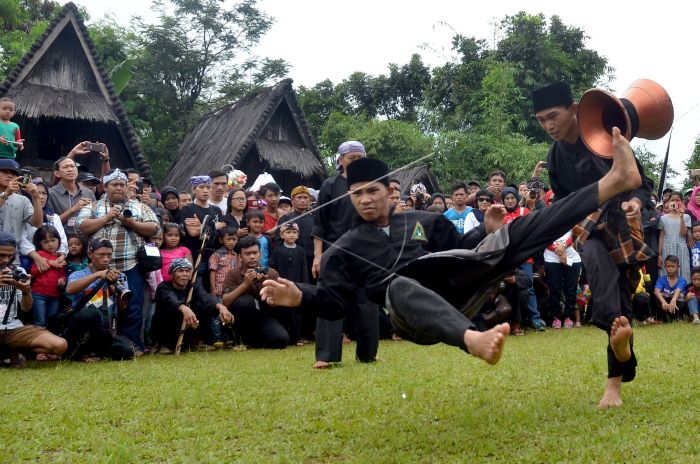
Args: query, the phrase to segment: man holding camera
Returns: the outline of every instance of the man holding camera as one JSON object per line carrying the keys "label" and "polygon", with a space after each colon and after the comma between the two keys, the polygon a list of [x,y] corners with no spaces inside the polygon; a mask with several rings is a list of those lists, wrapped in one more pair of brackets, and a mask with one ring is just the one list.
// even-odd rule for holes
{"label": "man holding camera", "polygon": [[[234,317],[224,305],[219,303],[213,295],[207,292],[201,284],[197,282],[193,290],[191,282],[193,266],[189,260],[184,258],[173,259],[169,269],[172,280],[160,283],[156,292],[156,307],[151,324],[150,337],[160,348],[158,354],[172,354],[175,349],[183,318],[187,326],[197,330],[197,336],[204,341],[211,338],[211,323],[214,318],[218,318],[221,324],[229,324],[234,321]],[[192,290],[192,299],[188,302],[188,294]]]}
{"label": "man holding camera", "polygon": [[[37,228],[43,226],[43,210],[39,193],[37,186],[31,182],[30,176],[20,176],[20,166],[16,161],[9,159],[0,159],[0,230],[11,234],[15,239],[17,243],[21,242],[24,225],[28,223]],[[31,197],[31,201],[21,193],[24,189]],[[19,264],[19,256],[14,256],[14,264]]]}
{"label": "man holding camera", "polygon": [[83,207],[75,224],[84,235],[108,239],[113,244],[113,258],[115,268],[126,276],[130,287],[134,294],[128,303],[128,307],[120,324],[122,334],[131,340],[137,347],[137,355],[144,350],[144,343],[141,334],[143,319],[142,309],[145,286],[145,276],[138,264],[137,251],[144,243],[144,239],[154,236],[160,228],[157,218],[151,208],[135,199],[127,200],[127,176],[120,169],[115,169],[103,177],[105,196],[93,204]]}
{"label": "man holding camera", "polygon": [[[32,310],[32,298],[30,284],[30,278],[23,269],[12,265],[17,253],[17,241],[14,236],[7,232],[0,230],[0,350],[24,350],[55,355],[59,356],[65,352],[67,347],[66,340],[53,334],[46,329],[29,325],[24,325],[17,317],[19,308],[26,312]],[[3,352],[0,358],[5,357]],[[4,161],[15,161],[11,160],[0,160]]]}
{"label": "man holding camera", "polygon": [[128,300],[134,294],[129,289],[126,279],[122,273],[112,268],[113,247],[111,241],[101,238],[94,238],[88,246],[89,267],[73,273],[69,276],[66,292],[72,296],[72,305],[73,311],[66,335],[69,344],[68,357],[72,359],[80,359],[93,353],[100,357],[106,357],[116,360],[132,359],[134,355],[134,349],[130,340],[121,335],[117,335],[117,313],[126,309]]}
{"label": "man holding camera", "polygon": [[261,301],[260,294],[262,287],[262,281],[266,279],[275,280],[280,276],[274,269],[265,269],[259,267],[260,253],[259,243],[255,237],[249,236],[242,238],[239,242],[239,266],[228,273],[224,282],[223,302],[235,317],[234,332],[239,335],[244,343],[254,347],[277,348],[285,348],[289,343],[290,338],[288,332],[279,320],[280,316],[284,322],[291,323],[291,313],[273,309]]}

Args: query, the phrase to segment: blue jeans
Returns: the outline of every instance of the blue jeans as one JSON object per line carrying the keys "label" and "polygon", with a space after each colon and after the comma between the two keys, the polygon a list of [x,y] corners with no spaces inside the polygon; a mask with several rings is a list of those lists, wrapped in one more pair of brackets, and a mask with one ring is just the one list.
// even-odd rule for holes
{"label": "blue jeans", "polygon": [[[528,310],[530,323],[535,324],[539,322],[541,318],[533,286],[532,283],[528,289]],[[525,262],[520,265],[520,269],[532,280],[533,276],[533,267],[532,263]]]}
{"label": "blue jeans", "polygon": [[697,298],[692,298],[688,300],[688,307],[689,313],[692,317],[693,314],[699,314],[700,312],[700,303],[699,303]]}
{"label": "blue jeans", "polygon": [[145,289],[145,279],[141,269],[137,266],[125,272],[129,288],[133,293],[125,311],[120,319],[119,332],[133,342],[136,348],[143,351],[145,347],[143,338],[141,334],[144,319],[143,310],[143,304]]}
{"label": "blue jeans", "polygon": [[32,293],[33,305],[32,303],[33,320],[35,326],[43,327],[47,326],[48,319],[58,313],[60,297],[51,297],[35,293]]}

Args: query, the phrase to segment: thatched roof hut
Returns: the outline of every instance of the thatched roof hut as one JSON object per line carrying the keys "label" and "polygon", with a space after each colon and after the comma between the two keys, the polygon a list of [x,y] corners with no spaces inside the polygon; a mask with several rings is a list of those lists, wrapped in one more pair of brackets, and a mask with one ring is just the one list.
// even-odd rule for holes
{"label": "thatched roof hut", "polygon": [[191,175],[202,174],[229,164],[246,173],[250,184],[263,172],[267,172],[273,176],[287,195],[294,186],[301,184],[317,188],[326,176],[318,149],[313,140],[293,89],[291,79],[286,79],[272,86],[204,115],[194,126],[186,137],[165,179],[165,184],[181,189],[189,189]]}
{"label": "thatched roof hut", "polygon": [[[45,32],[0,86],[0,95],[12,98],[18,108],[14,120],[20,125],[26,148],[17,154],[20,164],[45,169],[50,168],[54,161],[67,153],[78,143],[85,140],[106,143],[109,147],[112,167],[135,168],[145,177],[151,178],[151,167],[142,154],[139,144],[111,81],[104,69],[79,12],[74,3],[68,3],[51,23]],[[78,159],[82,163],[87,163],[93,172],[99,173],[101,167],[98,158],[94,156],[89,159]]]}
{"label": "thatched roof hut", "polygon": [[410,187],[415,184],[422,183],[430,194],[441,191],[440,190],[438,183],[431,169],[428,165],[419,165],[404,169],[401,169],[390,177],[399,181],[401,186],[401,193],[406,195],[410,193]]}

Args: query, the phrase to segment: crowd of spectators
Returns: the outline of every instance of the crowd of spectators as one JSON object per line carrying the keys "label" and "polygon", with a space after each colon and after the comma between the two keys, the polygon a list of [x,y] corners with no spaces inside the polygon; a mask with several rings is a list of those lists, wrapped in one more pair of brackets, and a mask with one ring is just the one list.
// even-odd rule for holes
{"label": "crowd of spectators", "polygon": [[[128,359],[152,352],[168,355],[179,349],[181,333],[183,348],[203,351],[236,347],[283,348],[316,340],[316,368],[324,368],[339,360],[343,342],[358,340],[357,360],[368,362],[376,360],[376,338],[396,338],[385,309],[358,298],[358,308],[341,321],[317,320],[310,311],[270,307],[260,297],[261,281],[281,277],[299,283],[312,283],[318,278],[323,252],[352,227],[357,215],[348,199],[344,168],[367,154],[360,142],[347,142],[339,148],[338,175],[325,181],[319,192],[300,184],[285,195],[276,183],[267,183],[256,192],[246,190],[219,169],[192,176],[190,192],[167,186],[158,189],[132,169],[111,168],[108,147],[99,153],[89,151],[90,144],[84,141],[54,163],[52,176],[26,175],[15,159],[0,158],[0,313],[0,358],[21,365],[24,352],[40,361],[60,358],[91,361],[103,358]],[[700,325],[698,297],[700,290],[700,185],[683,194],[668,189],[658,201],[653,197],[642,213],[646,243],[659,255],[639,270],[639,284],[633,296],[634,315],[642,323],[668,322],[686,318]],[[522,336],[527,330],[572,329],[586,323],[589,306],[596,303],[586,284],[586,274],[570,231],[504,277],[492,309],[511,324],[511,335]],[[546,185],[545,166],[540,162],[529,179],[511,179],[507,173],[495,170],[484,180],[454,181],[449,192],[429,194],[423,184],[401,185],[397,179],[390,179],[390,200],[396,214],[415,209],[445,215],[461,235],[480,225],[490,204],[504,204],[506,223],[552,204],[556,199]],[[81,159],[99,155],[103,167],[99,178],[82,168]]]}

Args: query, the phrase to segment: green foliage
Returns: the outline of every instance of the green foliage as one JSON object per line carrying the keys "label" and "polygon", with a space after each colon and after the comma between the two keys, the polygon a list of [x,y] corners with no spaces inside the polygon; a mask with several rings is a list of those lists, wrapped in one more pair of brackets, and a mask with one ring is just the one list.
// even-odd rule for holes
{"label": "green foliage", "polygon": [[50,19],[61,8],[58,3],[48,0],[0,0],[0,76],[5,76],[11,71],[28,51],[33,43],[43,34]]}
{"label": "green foliage", "polygon": [[314,346],[281,350],[251,350],[244,352],[186,353],[179,357],[154,355],[132,361],[95,363],[31,363],[27,369],[2,371],[3,400],[0,404],[2,460],[8,462],[207,462],[276,463],[295,462],[400,463],[509,462],[536,463],[571,462],[696,462],[700,449],[692,434],[697,428],[697,374],[700,362],[696,356],[698,329],[686,323],[635,328],[635,351],[640,363],[636,380],[622,387],[623,407],[603,412],[595,408],[606,381],[607,368],[604,333],[594,328],[528,333],[523,337],[509,337],[502,360],[492,367],[451,346],[420,346],[407,342],[382,341],[378,353],[384,362],[365,364],[354,362],[354,344],[344,346],[344,363],[326,371],[313,370]]}
{"label": "green foliage", "polygon": [[[644,169],[645,175],[654,181],[654,193],[657,192],[663,167],[663,157],[658,157],[647,149],[645,145],[634,150],[635,155]],[[667,168],[666,179],[666,187],[670,186],[670,180],[680,174],[669,165]]]}
{"label": "green foliage", "polygon": [[134,72],[134,68],[135,59],[126,59],[113,68],[109,75],[115,87],[115,90],[118,96],[125,89]]}
{"label": "green foliage", "polygon": [[690,170],[695,169],[700,169],[700,136],[696,138],[694,149],[692,153],[687,159],[684,163],[686,169],[684,173],[682,188],[682,190],[686,190],[693,187],[693,180],[690,175]]}

